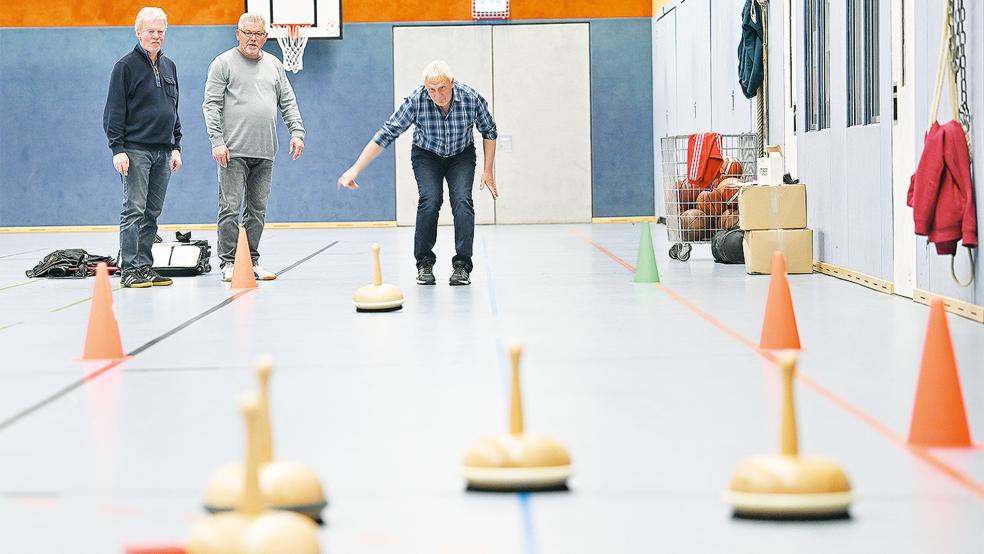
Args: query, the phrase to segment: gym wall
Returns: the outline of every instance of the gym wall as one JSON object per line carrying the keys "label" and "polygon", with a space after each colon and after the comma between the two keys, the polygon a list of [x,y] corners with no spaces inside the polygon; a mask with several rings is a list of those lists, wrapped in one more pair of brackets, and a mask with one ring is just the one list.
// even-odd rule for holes
{"label": "gym wall", "polygon": [[[118,223],[121,188],[102,129],[102,114],[112,65],[136,44],[132,26],[135,14],[145,3],[119,2],[110,6],[88,0],[79,3],[53,2],[34,12],[20,5],[0,14],[0,177],[0,226],[106,225]],[[308,132],[303,158],[290,162],[286,152],[287,134],[281,123],[281,152],[276,162],[268,220],[280,222],[395,221],[395,163],[399,163],[391,147],[363,173],[359,191],[338,191],[334,183],[393,109],[392,27],[394,23],[471,24],[469,2],[440,7],[423,1],[398,2],[343,2],[343,40],[310,41],[305,52],[303,72],[290,76]],[[628,0],[595,5],[594,1],[512,3],[513,25],[575,19],[590,22],[592,101],[592,187],[594,217],[643,216],[653,215],[651,3]],[[170,26],[164,53],[178,65],[184,168],[172,178],[161,223],[214,223],[217,206],[216,171],[204,127],[201,104],[208,65],[216,55],[236,45],[234,29],[244,3],[223,1],[207,7],[186,0],[156,3],[168,12]],[[279,57],[280,49],[271,39],[265,48]]]}
{"label": "gym wall", "polygon": [[[881,118],[878,124],[847,127],[845,4],[830,2],[830,129],[805,132],[805,110],[802,15],[800,7],[794,16],[797,23],[796,56],[792,64],[796,95],[797,177],[809,186],[809,222],[815,233],[815,259],[892,282],[894,278],[893,178],[892,13],[894,2],[879,2],[880,108]],[[666,135],[685,134],[698,130],[727,130],[736,122],[720,109],[722,99],[727,100],[738,77],[734,49],[723,52],[716,47],[715,37],[731,26],[740,29],[741,0],[670,0],[653,10],[654,120],[657,213],[662,211],[659,138]],[[932,99],[945,1],[914,2],[915,74],[908,77],[916,82],[914,144],[916,162],[922,151],[923,137]],[[950,257],[938,256],[921,236],[917,240],[915,288],[981,305],[984,301],[984,265],[977,256],[975,263],[978,277],[972,287],[959,287],[950,276]],[[784,45],[789,37],[783,1],[770,1],[769,54],[770,142],[784,145],[784,97],[789,78],[785,70]],[[984,59],[984,41],[969,38],[984,36],[984,8],[978,3],[964,1],[967,9],[968,86],[971,114],[975,114],[973,144],[984,145],[984,127],[980,122],[984,107],[984,72],[979,70]],[[980,240],[984,238],[984,184],[978,160],[975,181]],[[955,264],[958,276],[965,280],[971,275],[965,248],[961,247]],[[940,119],[949,120],[948,91],[944,90]],[[696,116],[692,112],[695,100],[699,104]],[[695,18],[694,11],[710,15]],[[903,217],[912,217],[907,208]]]}

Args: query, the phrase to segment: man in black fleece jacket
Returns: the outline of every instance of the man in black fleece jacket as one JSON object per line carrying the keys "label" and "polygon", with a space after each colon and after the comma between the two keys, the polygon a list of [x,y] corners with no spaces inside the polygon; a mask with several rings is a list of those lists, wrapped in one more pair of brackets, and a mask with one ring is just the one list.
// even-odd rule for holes
{"label": "man in black fleece jacket", "polygon": [[136,16],[135,27],[138,45],[115,64],[112,74],[103,119],[104,127],[113,155],[113,165],[121,175],[123,186],[123,202],[120,224],[120,249],[121,285],[127,288],[141,288],[172,284],[171,280],[152,271],[152,245],[158,228],[157,220],[162,210],[170,175],[181,167],[180,143],[181,131],[178,109],[179,91],[175,64],[161,53],[167,26],[167,15],[159,8],[145,7]]}

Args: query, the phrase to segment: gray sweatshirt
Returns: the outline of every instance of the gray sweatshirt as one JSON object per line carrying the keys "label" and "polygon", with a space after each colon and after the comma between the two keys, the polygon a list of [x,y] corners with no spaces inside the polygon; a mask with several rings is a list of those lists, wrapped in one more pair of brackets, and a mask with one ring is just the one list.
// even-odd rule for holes
{"label": "gray sweatshirt", "polygon": [[203,107],[207,131],[213,148],[224,144],[229,148],[231,157],[245,157],[274,159],[278,152],[276,118],[278,109],[292,137],[304,138],[305,132],[293,90],[288,80],[281,61],[265,51],[257,61],[245,57],[236,47],[217,56],[210,65],[205,88]]}

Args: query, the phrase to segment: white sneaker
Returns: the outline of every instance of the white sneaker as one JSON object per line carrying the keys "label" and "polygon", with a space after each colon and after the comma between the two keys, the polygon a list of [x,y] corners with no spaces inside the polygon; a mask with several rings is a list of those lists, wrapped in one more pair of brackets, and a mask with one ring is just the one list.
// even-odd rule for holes
{"label": "white sneaker", "polygon": [[232,263],[229,263],[224,265],[221,269],[221,280],[224,282],[231,282],[232,280],[234,267]]}
{"label": "white sneaker", "polygon": [[277,279],[277,275],[265,269],[261,266],[257,264],[253,265],[254,274],[255,278],[259,280],[273,280]]}

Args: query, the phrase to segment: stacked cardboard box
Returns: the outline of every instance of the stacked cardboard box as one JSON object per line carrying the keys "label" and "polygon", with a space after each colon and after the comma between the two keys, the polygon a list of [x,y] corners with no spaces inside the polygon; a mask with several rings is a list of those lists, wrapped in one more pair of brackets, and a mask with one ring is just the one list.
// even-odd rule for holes
{"label": "stacked cardboard box", "polygon": [[739,227],[745,231],[743,247],[747,273],[770,273],[773,252],[780,249],[785,255],[788,273],[811,273],[813,269],[813,243],[812,230],[807,228],[806,187],[802,184],[772,186],[754,186],[743,189],[739,197]]}

